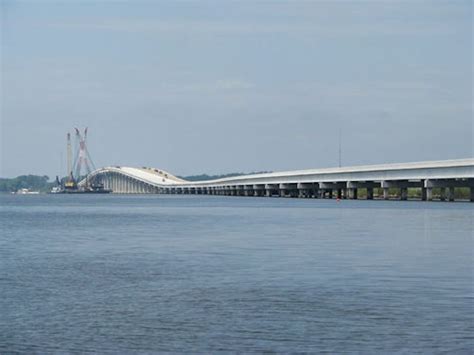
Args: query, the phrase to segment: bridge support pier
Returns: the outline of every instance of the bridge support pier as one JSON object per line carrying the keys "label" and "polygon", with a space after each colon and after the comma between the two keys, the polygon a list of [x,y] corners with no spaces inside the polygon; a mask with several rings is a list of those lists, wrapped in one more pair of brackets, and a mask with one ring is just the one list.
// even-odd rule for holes
{"label": "bridge support pier", "polygon": [[275,194],[279,194],[279,185],[277,184],[266,184],[265,187],[266,195],[267,197],[271,197]]}
{"label": "bridge support pier", "polygon": [[266,195],[265,194],[265,185],[261,184],[257,185],[253,185],[254,196],[259,197]]}
{"label": "bridge support pier", "polygon": [[346,188],[346,183],[344,182],[322,182],[320,183],[319,184],[319,188],[328,191],[328,198],[332,199],[333,197],[333,191],[336,191],[338,199],[342,197],[342,190]]}
{"label": "bridge support pier", "polygon": [[297,185],[298,193],[298,197],[303,198],[308,198],[312,197],[314,189],[314,185],[311,183],[298,183]]}
{"label": "bridge support pier", "polygon": [[432,201],[433,199],[433,190],[430,186],[429,188],[426,188],[426,200],[428,201]]}
{"label": "bridge support pier", "polygon": [[279,189],[280,197],[297,197],[298,195],[298,191],[297,184],[295,183],[281,183],[283,184],[279,184]]}
{"label": "bridge support pier", "polygon": [[245,185],[244,188],[244,192],[245,196],[254,196],[254,194],[253,185]]}
{"label": "bridge support pier", "polygon": [[394,188],[399,190],[399,196],[400,200],[407,200],[408,198],[408,188],[416,188],[423,187],[423,182],[421,181],[417,181],[402,180],[398,181],[383,181],[381,182],[381,186],[384,190],[384,198],[386,193],[388,197],[389,190],[390,188]]}
{"label": "bridge support pier", "polygon": [[408,188],[403,187],[405,188],[401,188],[400,192],[400,196],[401,200],[407,200],[408,198]]}
{"label": "bridge support pier", "polygon": [[446,199],[446,188],[442,187],[440,189],[440,199],[441,201],[445,201]]}
{"label": "bridge support pier", "polygon": [[454,201],[454,187],[451,187],[447,188],[447,200],[451,202]]}
{"label": "bridge support pier", "polygon": [[367,199],[369,200],[373,200],[374,196],[374,190],[371,186],[370,189],[368,186],[367,191]]}
{"label": "bridge support pier", "polygon": [[356,188],[349,188],[346,190],[348,195],[347,198],[352,199],[358,199],[358,189]]}

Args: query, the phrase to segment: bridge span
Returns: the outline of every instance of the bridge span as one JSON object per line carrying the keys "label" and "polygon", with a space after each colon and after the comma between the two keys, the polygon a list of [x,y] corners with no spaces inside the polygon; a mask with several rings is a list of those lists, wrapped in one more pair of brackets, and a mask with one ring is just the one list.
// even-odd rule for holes
{"label": "bridge span", "polygon": [[[163,170],[151,168],[138,168],[115,166],[101,168],[89,174],[87,180],[101,182],[115,193],[180,194],[197,194],[239,196],[268,196],[309,198],[370,199],[394,199],[405,200],[414,196],[422,200],[433,200],[454,201],[459,194],[457,188],[469,188],[468,199],[474,203],[474,158],[465,159],[408,163],[302,170],[248,175],[212,180],[191,182],[181,179]],[[78,185],[85,184],[85,178]]]}

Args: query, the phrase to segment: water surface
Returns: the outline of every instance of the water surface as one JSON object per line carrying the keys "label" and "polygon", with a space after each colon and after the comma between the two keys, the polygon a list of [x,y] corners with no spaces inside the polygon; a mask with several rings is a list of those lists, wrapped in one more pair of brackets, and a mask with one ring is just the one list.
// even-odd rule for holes
{"label": "water surface", "polygon": [[2,195],[0,199],[0,352],[151,352],[155,351],[188,352],[367,352],[436,353],[447,352],[470,353],[474,348],[473,223],[474,205],[467,203],[439,203],[388,201],[344,201],[208,196],[78,196],[58,195],[18,196]]}

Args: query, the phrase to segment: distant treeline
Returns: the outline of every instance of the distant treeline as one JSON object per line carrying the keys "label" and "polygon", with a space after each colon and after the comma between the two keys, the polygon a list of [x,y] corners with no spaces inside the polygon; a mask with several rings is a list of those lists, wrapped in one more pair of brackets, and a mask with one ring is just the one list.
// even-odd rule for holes
{"label": "distant treeline", "polygon": [[54,186],[54,182],[49,182],[49,177],[45,175],[44,176],[32,175],[23,175],[15,178],[0,178],[0,192],[13,192],[23,188],[27,188],[33,191],[38,191],[45,192],[50,190]]}
{"label": "distant treeline", "polygon": [[178,176],[179,178],[190,181],[199,181],[212,180],[224,178],[235,177],[239,176],[256,174],[271,173],[268,171],[260,171],[262,172],[241,173],[233,173],[218,175],[209,175],[205,174],[188,176]]}

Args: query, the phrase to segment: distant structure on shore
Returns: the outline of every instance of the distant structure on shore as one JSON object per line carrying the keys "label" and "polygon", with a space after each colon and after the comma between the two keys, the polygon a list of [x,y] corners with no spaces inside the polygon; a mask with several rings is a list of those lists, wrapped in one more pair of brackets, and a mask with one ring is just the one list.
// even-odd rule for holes
{"label": "distant structure on shore", "polygon": [[[104,188],[104,184],[93,178],[91,172],[96,170],[95,166],[93,162],[87,147],[87,140],[88,128],[85,128],[82,135],[78,128],[75,128],[76,135],[75,133],[74,162],[73,159],[73,152],[71,138],[71,134],[67,132],[67,175],[65,179],[56,178],[57,186],[53,187],[50,193],[109,193],[113,191]],[[83,178],[84,176],[86,181],[79,186],[76,182]]]}

